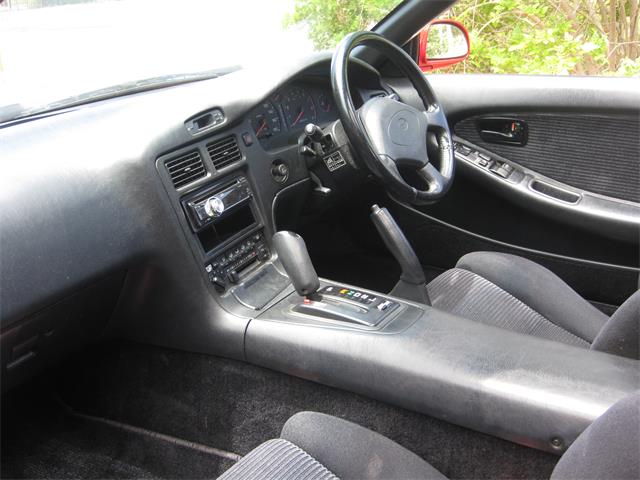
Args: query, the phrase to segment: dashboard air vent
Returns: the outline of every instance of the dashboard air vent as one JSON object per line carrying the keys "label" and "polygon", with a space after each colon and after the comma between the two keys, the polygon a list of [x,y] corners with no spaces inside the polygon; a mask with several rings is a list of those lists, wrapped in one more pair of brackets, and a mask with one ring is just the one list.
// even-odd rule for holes
{"label": "dashboard air vent", "polygon": [[184,154],[166,161],[165,165],[173,183],[175,188],[179,188],[192,182],[199,178],[206,176],[206,171],[200,154],[198,150],[193,150]]}
{"label": "dashboard air vent", "polygon": [[214,166],[217,170],[230,165],[242,159],[242,154],[239,149],[235,136],[230,136],[207,144],[207,149]]}

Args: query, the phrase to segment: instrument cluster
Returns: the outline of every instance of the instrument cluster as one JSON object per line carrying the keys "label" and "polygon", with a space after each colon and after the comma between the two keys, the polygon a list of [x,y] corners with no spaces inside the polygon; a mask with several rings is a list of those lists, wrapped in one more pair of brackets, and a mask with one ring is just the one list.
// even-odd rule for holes
{"label": "instrument cluster", "polygon": [[254,134],[265,149],[272,149],[287,145],[290,139],[296,139],[306,124],[313,123],[323,126],[337,119],[337,114],[330,87],[322,84],[302,83],[296,82],[279,90],[265,100],[250,113],[250,121]]}

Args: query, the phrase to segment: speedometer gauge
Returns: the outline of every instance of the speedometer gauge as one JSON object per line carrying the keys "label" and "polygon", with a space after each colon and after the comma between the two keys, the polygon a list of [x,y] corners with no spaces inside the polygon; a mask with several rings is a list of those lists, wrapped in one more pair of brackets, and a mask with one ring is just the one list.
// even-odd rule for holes
{"label": "speedometer gauge", "polygon": [[280,117],[274,105],[269,101],[265,101],[260,106],[253,114],[251,121],[252,127],[257,138],[260,140],[266,139],[279,134],[282,130]]}
{"label": "speedometer gauge", "polygon": [[286,93],[283,101],[282,106],[286,121],[291,129],[302,128],[306,123],[315,122],[317,118],[315,105],[311,96],[301,87],[294,87]]}

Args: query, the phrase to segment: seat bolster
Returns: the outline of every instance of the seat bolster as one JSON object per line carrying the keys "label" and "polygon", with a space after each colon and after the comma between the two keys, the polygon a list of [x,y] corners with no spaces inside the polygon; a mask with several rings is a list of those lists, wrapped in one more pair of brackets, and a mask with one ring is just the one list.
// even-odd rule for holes
{"label": "seat bolster", "polygon": [[640,478],[640,392],[636,392],[624,398],[616,403],[590,425],[574,442],[564,454],[556,466],[551,476],[551,480],[563,480],[614,479],[619,480]]}
{"label": "seat bolster", "polygon": [[446,479],[443,475],[429,464],[413,453],[384,436],[348,421],[317,412],[300,412],[289,419],[283,427],[281,438],[285,439],[301,448],[343,480],[358,479],[377,479],[400,478],[423,479]]}
{"label": "seat bolster", "polygon": [[607,322],[595,339],[591,347],[593,349],[610,353],[615,355],[622,356],[634,359],[640,359],[640,290],[638,290],[621,305]]}
{"label": "seat bolster", "polygon": [[555,274],[539,264],[518,256],[494,252],[473,252],[460,258],[455,267],[470,271],[493,283],[512,295],[555,324],[591,343],[609,318],[584,299]]}

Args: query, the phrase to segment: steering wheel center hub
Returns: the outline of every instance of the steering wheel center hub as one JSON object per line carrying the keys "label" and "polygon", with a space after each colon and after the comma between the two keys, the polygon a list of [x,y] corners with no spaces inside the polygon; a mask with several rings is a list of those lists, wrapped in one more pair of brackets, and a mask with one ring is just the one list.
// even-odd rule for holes
{"label": "steering wheel center hub", "polygon": [[388,134],[391,141],[397,145],[404,146],[408,146],[415,142],[419,134],[419,122],[414,113],[407,110],[402,110],[394,115],[389,123],[388,130]]}
{"label": "steering wheel center hub", "polygon": [[380,97],[367,101],[361,110],[360,116],[373,148],[378,156],[385,156],[399,164],[412,166],[416,168],[423,166],[428,162],[426,138],[427,130],[427,121],[426,116],[416,109],[393,99]]}

